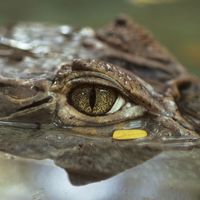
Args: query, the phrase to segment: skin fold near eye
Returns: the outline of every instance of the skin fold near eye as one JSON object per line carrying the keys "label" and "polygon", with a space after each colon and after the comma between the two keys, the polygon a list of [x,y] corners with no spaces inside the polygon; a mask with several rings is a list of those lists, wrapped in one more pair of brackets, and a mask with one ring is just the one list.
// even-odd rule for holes
{"label": "skin fold near eye", "polygon": [[80,112],[93,116],[98,116],[103,115],[110,111],[115,103],[118,97],[118,96],[117,92],[113,89],[105,86],[97,85],[84,85],[86,86],[77,87],[72,90],[69,95],[70,103],[75,108]]}

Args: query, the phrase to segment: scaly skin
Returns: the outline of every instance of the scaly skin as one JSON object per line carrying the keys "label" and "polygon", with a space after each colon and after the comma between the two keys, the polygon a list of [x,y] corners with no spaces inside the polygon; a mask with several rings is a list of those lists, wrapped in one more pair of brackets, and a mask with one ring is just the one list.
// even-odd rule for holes
{"label": "scaly skin", "polygon": [[[164,150],[173,150],[180,149],[185,150],[199,148],[200,112],[200,81],[189,74],[181,64],[174,58],[143,28],[125,17],[118,19],[106,28],[96,32],[89,28],[75,30],[67,26],[53,26],[37,24],[21,24],[8,28],[0,29],[0,120],[0,150],[21,156],[38,159],[51,158],[60,166],[66,169],[71,176],[73,181],[82,183],[105,179],[131,167],[135,166],[151,158]],[[115,89],[122,96],[128,104],[115,113],[99,116],[89,116],[80,112],[71,105],[68,100],[71,89],[86,83],[105,85]],[[115,141],[112,137],[113,131],[119,129],[135,129],[144,129],[148,132],[148,136],[142,139],[123,141]]]}

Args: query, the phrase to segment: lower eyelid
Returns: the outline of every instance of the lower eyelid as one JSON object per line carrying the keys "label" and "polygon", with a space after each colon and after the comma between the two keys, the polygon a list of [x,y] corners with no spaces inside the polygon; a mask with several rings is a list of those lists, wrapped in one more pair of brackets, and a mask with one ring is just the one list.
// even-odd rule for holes
{"label": "lower eyelid", "polygon": [[111,109],[105,114],[111,114],[116,112],[121,109],[124,104],[126,103],[124,98],[122,96],[118,96],[118,97]]}

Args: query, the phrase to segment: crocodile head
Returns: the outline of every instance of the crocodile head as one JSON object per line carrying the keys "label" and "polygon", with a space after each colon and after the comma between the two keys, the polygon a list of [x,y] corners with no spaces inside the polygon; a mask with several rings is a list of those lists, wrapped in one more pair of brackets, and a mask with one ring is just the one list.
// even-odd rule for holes
{"label": "crocodile head", "polygon": [[0,67],[1,71],[0,82],[0,150],[25,157],[38,159],[51,158],[60,166],[67,170],[73,181],[88,182],[104,179],[146,161],[164,150],[173,149],[190,149],[199,147],[200,101],[200,96],[197,92],[200,88],[200,81],[188,74],[184,67],[179,63],[143,28],[126,18],[120,18],[106,28],[96,32],[89,28],[84,28],[80,30],[74,30],[70,27],[66,26],[57,27],[38,24],[16,25],[11,30],[3,29],[0,40]]}

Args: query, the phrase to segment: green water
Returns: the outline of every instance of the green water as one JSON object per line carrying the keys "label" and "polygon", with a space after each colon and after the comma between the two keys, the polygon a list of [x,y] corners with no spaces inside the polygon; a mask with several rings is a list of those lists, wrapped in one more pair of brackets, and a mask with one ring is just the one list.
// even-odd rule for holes
{"label": "green water", "polygon": [[0,24],[4,24],[19,21],[36,21],[56,23],[65,23],[80,26],[90,25],[97,28],[107,23],[120,14],[123,13],[127,14],[150,29],[159,40],[163,43],[176,55],[178,59],[194,73],[200,75],[200,11],[199,13],[200,4],[200,0],[177,0],[177,2],[140,6],[129,2],[132,0],[39,0],[0,0]]}

